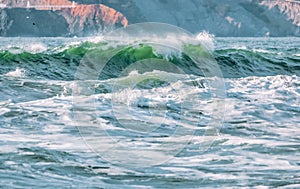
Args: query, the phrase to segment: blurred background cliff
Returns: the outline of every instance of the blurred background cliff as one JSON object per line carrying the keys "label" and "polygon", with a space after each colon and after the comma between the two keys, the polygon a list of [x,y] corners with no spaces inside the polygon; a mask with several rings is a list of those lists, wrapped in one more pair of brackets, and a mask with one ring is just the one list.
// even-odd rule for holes
{"label": "blurred background cliff", "polygon": [[73,0],[0,0],[0,36],[32,36],[36,37],[47,36],[84,36],[101,34],[117,27],[126,27],[127,25],[142,22],[160,22],[172,24],[183,28],[193,33],[201,32],[205,30],[219,37],[251,37],[274,36],[300,36],[300,0],[189,0]]}

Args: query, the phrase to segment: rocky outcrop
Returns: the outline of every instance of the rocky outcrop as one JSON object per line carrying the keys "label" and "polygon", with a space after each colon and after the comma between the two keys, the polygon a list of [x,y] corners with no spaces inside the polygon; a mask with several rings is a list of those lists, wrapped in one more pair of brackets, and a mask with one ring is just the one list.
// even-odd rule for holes
{"label": "rocky outcrop", "polygon": [[101,4],[97,5],[78,5],[74,8],[70,9],[62,9],[60,14],[65,17],[69,25],[69,30],[71,34],[81,36],[88,33],[91,34],[91,32],[96,33],[109,29],[115,26],[121,26],[125,27],[129,24],[127,18],[120,13],[113,9],[104,5]]}

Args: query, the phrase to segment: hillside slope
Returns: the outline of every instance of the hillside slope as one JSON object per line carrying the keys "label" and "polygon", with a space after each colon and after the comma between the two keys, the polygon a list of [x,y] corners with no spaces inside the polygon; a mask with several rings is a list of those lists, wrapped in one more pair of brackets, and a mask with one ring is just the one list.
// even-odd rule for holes
{"label": "hillside slope", "polygon": [[[76,4],[76,6],[71,8],[59,7],[60,6],[73,6],[72,2],[68,0],[30,0],[30,8],[27,8],[27,1],[11,0],[2,0],[9,8],[0,9],[0,35],[3,36],[82,36],[100,33],[115,26],[127,26],[128,22],[127,18],[114,9],[102,4]],[[55,6],[55,8],[51,8],[46,6]]]}
{"label": "hillside slope", "polygon": [[[107,31],[114,27],[125,27],[129,24],[144,22],[160,22],[172,24],[183,28],[193,33],[197,33],[204,30],[219,36],[243,36],[247,37],[268,36],[300,36],[300,0],[294,0],[206,0],[100,0],[75,0],[76,8],[57,8],[54,10],[40,9],[28,9],[24,8],[0,9],[0,36],[79,36],[90,35]],[[72,5],[71,0],[31,0],[31,5]],[[1,0],[11,6],[21,6],[26,7],[26,1],[16,0]]]}
{"label": "hillside slope", "polygon": [[[135,23],[143,21],[166,22],[181,27],[191,32],[196,33],[200,31],[205,30],[218,36],[284,36],[300,36],[300,0],[221,0],[223,1],[215,0],[130,0],[120,4],[121,1],[115,0],[99,0],[94,1],[90,0],[90,2],[105,2],[111,7],[115,8],[123,13],[128,19],[130,23]],[[133,11],[136,15],[136,19],[130,17]]]}

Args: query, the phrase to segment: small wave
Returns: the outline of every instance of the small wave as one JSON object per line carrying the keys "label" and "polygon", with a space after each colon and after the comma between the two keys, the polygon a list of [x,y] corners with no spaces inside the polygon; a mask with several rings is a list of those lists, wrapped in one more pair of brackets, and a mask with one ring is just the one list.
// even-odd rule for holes
{"label": "small wave", "polygon": [[223,73],[224,77],[236,77],[259,76],[265,76],[280,75],[284,74],[289,75],[300,75],[300,68],[298,63],[296,59],[292,59],[290,54],[282,52],[281,53],[264,50],[251,50],[245,49],[247,50],[239,49],[221,49],[214,52],[215,57],[220,66]]}
{"label": "small wave", "polygon": [[243,45],[239,46],[234,46],[230,49],[243,50],[247,50],[248,49],[247,46]]}
{"label": "small wave", "polygon": [[253,49],[253,52],[264,53],[273,53],[269,51],[264,49]]}
{"label": "small wave", "polygon": [[46,52],[48,49],[47,45],[42,43],[33,43],[29,41],[29,42],[25,44],[21,43],[18,43],[13,45],[9,45],[5,47],[2,47],[2,50],[6,50],[14,54],[20,54],[24,52],[28,52],[33,54]]}

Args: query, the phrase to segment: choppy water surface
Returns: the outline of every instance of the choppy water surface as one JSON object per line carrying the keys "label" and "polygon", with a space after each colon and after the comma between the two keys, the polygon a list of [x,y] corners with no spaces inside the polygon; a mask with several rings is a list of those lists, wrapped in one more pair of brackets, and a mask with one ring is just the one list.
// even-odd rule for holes
{"label": "choppy water surface", "polygon": [[[78,66],[85,55],[92,49],[101,47],[102,49],[117,48],[103,39],[28,38],[0,38],[0,186],[4,188],[16,187],[29,188],[52,187],[129,188],[198,188],[267,187],[300,188],[300,38],[217,38],[212,52],[222,71],[226,88],[226,95],[225,103],[226,113],[218,135],[208,149],[200,150],[207,126],[212,120],[212,102],[211,89],[207,84],[207,79],[194,65],[190,58],[174,54],[158,53],[147,45],[123,50],[104,69],[98,80],[78,81],[75,77]],[[128,66],[128,61],[136,61],[152,57],[166,59],[181,67],[185,73],[172,73],[160,68],[145,73],[131,72],[122,76],[122,70]],[[81,103],[74,105],[74,91],[79,86],[92,87],[94,92],[76,96],[75,102],[93,101],[93,103]],[[168,160],[154,166],[141,166],[140,161],[145,155],[155,160]],[[121,147],[130,149],[127,154],[117,149],[111,150],[112,141],[125,144]],[[96,146],[104,151],[98,154],[89,147]],[[134,166],[125,166],[125,161],[138,163]],[[177,153],[162,153],[157,146],[164,147],[165,151]],[[74,108],[76,115],[83,115],[83,119],[74,118]],[[184,144],[185,148],[179,151],[175,150]],[[179,142],[186,138],[187,143]],[[83,127],[85,132],[78,132]],[[177,137],[175,129],[180,132]]]}

